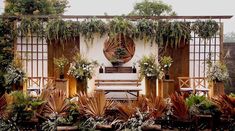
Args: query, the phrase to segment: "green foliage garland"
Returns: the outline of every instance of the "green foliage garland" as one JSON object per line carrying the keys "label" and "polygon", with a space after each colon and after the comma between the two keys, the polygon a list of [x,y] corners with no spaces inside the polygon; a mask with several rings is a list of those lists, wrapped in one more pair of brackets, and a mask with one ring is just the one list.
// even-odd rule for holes
{"label": "green foliage garland", "polygon": [[142,20],[138,20],[136,26],[136,31],[135,38],[142,40],[146,41],[144,42],[150,41],[152,44],[155,38],[156,32],[156,23],[152,20],[140,19]]}
{"label": "green foliage garland", "polygon": [[132,38],[134,34],[135,30],[136,32],[135,26],[127,19],[122,18],[124,17],[117,17],[113,19],[108,23],[109,27],[109,36],[111,36],[111,37],[115,36],[119,34],[123,34]]}
{"label": "green foliage garland", "polygon": [[190,27],[190,23],[184,22],[175,22],[159,21],[156,33],[156,40],[155,38],[156,43],[160,45],[161,46],[167,47],[169,46],[173,48],[176,48],[181,46],[181,42],[185,43],[189,41],[190,39],[190,34],[191,32]]}
{"label": "green foliage garland", "polygon": [[43,33],[44,33],[44,29],[42,20],[38,19],[29,18],[23,17],[20,22],[19,27],[18,25],[18,30],[21,34],[22,35],[27,37],[30,36],[28,37],[32,36],[33,33],[36,33],[37,35],[42,37]]}
{"label": "green foliage garland", "polygon": [[80,24],[79,22],[69,21],[64,21],[60,19],[53,19],[48,22],[48,23],[45,30],[46,38],[51,42],[53,40],[59,40],[60,43],[62,43],[66,42],[71,39],[76,37],[79,36],[79,30]]}
{"label": "green foliage garland", "polygon": [[199,20],[197,21],[193,24],[191,28],[192,28],[193,31],[197,34],[198,34],[198,36],[206,40],[207,39],[209,39],[216,35],[217,31],[219,30],[219,26],[217,22],[213,20],[201,21]]}
{"label": "green foliage garland", "polygon": [[94,38],[95,33],[96,34],[100,35],[101,38],[105,33],[106,33],[108,29],[106,24],[102,20],[98,20],[93,18],[94,19],[91,19],[85,20],[81,22],[81,35],[84,36],[86,41],[90,41],[92,42]]}

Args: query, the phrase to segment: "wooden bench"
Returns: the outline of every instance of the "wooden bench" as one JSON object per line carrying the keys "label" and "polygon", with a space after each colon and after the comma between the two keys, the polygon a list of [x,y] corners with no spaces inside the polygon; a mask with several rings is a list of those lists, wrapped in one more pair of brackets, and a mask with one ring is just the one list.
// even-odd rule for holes
{"label": "wooden bench", "polygon": [[[106,95],[107,94],[113,92],[125,92],[137,98],[139,97],[139,91],[143,90],[139,87],[141,85],[141,81],[137,79],[136,80],[130,79],[132,80],[122,79],[123,80],[119,79],[111,80],[112,79],[105,80],[107,79],[98,79],[96,80],[95,81],[96,91],[104,91]],[[122,98],[117,98],[112,97],[112,98],[109,99],[120,99]],[[127,99],[129,99],[128,96]]]}

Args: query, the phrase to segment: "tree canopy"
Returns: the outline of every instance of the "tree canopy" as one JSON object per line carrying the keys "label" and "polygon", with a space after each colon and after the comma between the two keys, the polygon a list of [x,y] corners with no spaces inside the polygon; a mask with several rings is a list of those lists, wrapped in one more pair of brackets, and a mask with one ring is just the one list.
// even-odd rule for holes
{"label": "tree canopy", "polygon": [[159,1],[154,1],[144,0],[143,2],[137,3],[134,5],[134,8],[129,15],[136,16],[134,15],[143,16],[158,16],[171,15],[175,15],[177,14],[173,11],[172,10],[172,6],[164,3],[162,1],[158,0]]}

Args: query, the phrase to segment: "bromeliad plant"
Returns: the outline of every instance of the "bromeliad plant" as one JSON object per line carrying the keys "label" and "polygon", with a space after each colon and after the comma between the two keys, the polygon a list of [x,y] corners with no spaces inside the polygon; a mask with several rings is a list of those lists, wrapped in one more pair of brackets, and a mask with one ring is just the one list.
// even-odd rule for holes
{"label": "bromeliad plant", "polygon": [[139,63],[138,61],[140,69],[139,73],[140,71],[140,76],[141,78],[146,77],[155,77],[161,79],[162,79],[163,75],[164,75],[163,71],[162,71],[160,66],[157,61],[155,56],[152,54],[148,56],[144,56],[142,57],[144,58],[140,59]]}
{"label": "bromeliad plant", "polygon": [[94,71],[94,68],[99,65],[98,64],[96,61],[90,61],[86,58],[78,53],[77,53],[73,59],[73,61],[70,65],[68,72],[68,75],[71,75],[77,79],[83,80],[90,79],[91,79]]}

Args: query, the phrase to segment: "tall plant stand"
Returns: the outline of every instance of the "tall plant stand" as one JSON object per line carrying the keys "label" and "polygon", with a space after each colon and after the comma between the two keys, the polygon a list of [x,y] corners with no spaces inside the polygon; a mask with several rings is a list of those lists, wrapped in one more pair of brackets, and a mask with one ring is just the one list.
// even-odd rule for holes
{"label": "tall plant stand", "polygon": [[77,93],[87,93],[87,79],[75,79],[77,80],[76,87]]}
{"label": "tall plant stand", "polygon": [[210,82],[210,89],[209,93],[210,97],[217,96],[215,95],[220,95],[225,93],[224,90],[224,83],[223,82],[213,81],[214,82]]}
{"label": "tall plant stand", "polygon": [[149,98],[154,97],[155,99],[156,95],[156,92],[157,94],[156,89],[156,77],[145,77],[145,85],[146,97]]}

